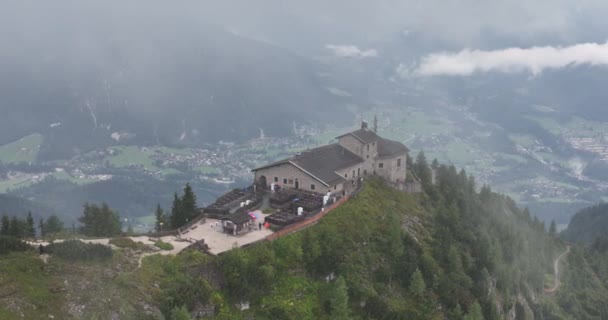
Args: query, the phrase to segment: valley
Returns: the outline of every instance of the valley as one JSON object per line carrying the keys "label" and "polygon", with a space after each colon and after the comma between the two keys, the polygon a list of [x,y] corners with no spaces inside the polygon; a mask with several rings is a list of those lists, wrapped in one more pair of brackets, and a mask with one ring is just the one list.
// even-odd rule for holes
{"label": "valley", "polygon": [[[378,107],[355,115],[355,119],[373,119],[374,115],[378,116],[379,132],[391,139],[402,141],[411,149],[410,156],[415,157],[419,150],[424,150],[428,160],[436,159],[462,168],[475,176],[479,185],[488,184],[498,191],[508,194],[523,206],[528,206],[547,223],[555,219],[561,227],[565,226],[571,214],[577,209],[603,199],[602,191],[608,189],[608,183],[586,172],[587,165],[592,162],[603,162],[603,151],[608,145],[604,137],[608,132],[608,127],[600,123],[574,117],[558,122],[555,115],[546,113],[546,109],[541,109],[543,117],[536,113],[523,116],[537,122],[564,145],[556,147],[545,144],[542,138],[530,133],[509,132],[499,125],[483,119],[467,106],[451,106],[446,100],[441,109],[432,110],[411,106]],[[251,169],[260,164],[286,157],[302,150],[330,142],[338,133],[347,129],[337,126],[294,125],[291,134],[283,137],[265,136],[262,130],[259,137],[243,142],[221,141],[217,143],[207,143],[200,147],[181,148],[177,147],[125,145],[118,144],[83,153],[67,160],[37,161],[39,149],[44,137],[38,134],[32,134],[0,147],[0,158],[2,165],[0,172],[0,192],[28,198],[29,191],[45,180],[51,189],[55,181],[70,184],[75,188],[122,178],[127,179],[142,177],[154,184],[169,183],[173,181],[190,181],[203,192],[200,196],[204,203],[228,189],[247,185],[251,179]],[[134,217],[140,229],[149,228],[150,217],[155,204],[151,202],[143,209],[120,208],[125,216]],[[79,212],[69,212],[66,216],[76,216]],[[169,204],[167,198],[161,205]],[[104,201],[112,202],[112,197]]]}

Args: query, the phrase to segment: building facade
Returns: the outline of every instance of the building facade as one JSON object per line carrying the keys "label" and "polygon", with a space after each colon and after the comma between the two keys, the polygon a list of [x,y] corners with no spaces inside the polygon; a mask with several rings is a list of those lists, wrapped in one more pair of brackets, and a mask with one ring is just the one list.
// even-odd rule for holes
{"label": "building facade", "polygon": [[377,176],[394,184],[405,183],[407,169],[406,164],[406,158],[409,150],[401,143],[380,137],[374,131],[369,129],[366,122],[362,122],[360,129],[337,137],[338,142],[296,154],[292,157],[285,159],[254,169],[255,183],[258,187],[267,188],[277,186],[284,188],[300,189],[320,193],[345,194],[351,191],[359,179],[364,179],[371,176]]}

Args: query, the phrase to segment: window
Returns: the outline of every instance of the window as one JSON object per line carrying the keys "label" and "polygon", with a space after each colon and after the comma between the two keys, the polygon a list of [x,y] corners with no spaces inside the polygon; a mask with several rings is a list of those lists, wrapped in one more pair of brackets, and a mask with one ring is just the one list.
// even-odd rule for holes
{"label": "window", "polygon": [[334,185],[334,190],[337,190],[337,185]]}
{"label": "window", "polygon": [[397,161],[397,167],[400,167],[401,165],[401,158],[398,158]]}
{"label": "window", "polygon": [[285,177],[283,180],[283,184],[287,184],[287,180]]}
{"label": "window", "polygon": [[383,163],[379,163],[378,166],[378,168],[383,168]]}
{"label": "window", "polygon": [[358,168],[357,171],[357,176],[360,176],[360,168]]}
{"label": "window", "polygon": [[346,179],[348,177],[347,173],[345,173],[344,176]]}
{"label": "window", "polygon": [[310,188],[311,190],[315,190],[315,184],[311,184]]}
{"label": "window", "polygon": [[369,159],[369,153],[367,156],[367,159]]}
{"label": "window", "polygon": [[364,170],[364,176],[368,175],[367,174],[367,170]]}
{"label": "window", "polygon": [[279,178],[278,177],[274,177],[274,182],[278,182],[279,180]]}
{"label": "window", "polygon": [[370,148],[369,144],[367,144],[367,152],[369,152]]}
{"label": "window", "polygon": [[352,172],[352,176],[354,179],[355,175],[355,170],[353,170]]}

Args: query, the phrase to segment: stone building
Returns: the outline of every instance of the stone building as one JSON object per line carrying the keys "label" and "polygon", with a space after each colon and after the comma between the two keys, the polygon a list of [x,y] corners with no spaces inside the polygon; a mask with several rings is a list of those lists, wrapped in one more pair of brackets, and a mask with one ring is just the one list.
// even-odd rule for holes
{"label": "stone building", "polygon": [[274,185],[283,188],[301,189],[321,193],[346,194],[352,190],[358,179],[364,179],[369,176],[379,176],[394,185],[404,184],[406,177],[406,158],[409,150],[402,143],[383,138],[377,135],[375,131],[369,129],[366,122],[362,122],[361,129],[336,137],[339,142],[298,153],[291,157],[254,169],[256,186],[267,188]]}

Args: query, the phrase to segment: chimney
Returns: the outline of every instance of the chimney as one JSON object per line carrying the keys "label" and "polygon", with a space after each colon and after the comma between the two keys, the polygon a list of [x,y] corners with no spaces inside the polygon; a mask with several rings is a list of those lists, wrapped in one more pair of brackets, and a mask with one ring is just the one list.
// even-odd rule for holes
{"label": "chimney", "polygon": [[366,121],[362,121],[361,124],[361,129],[366,130],[368,129],[368,123]]}

